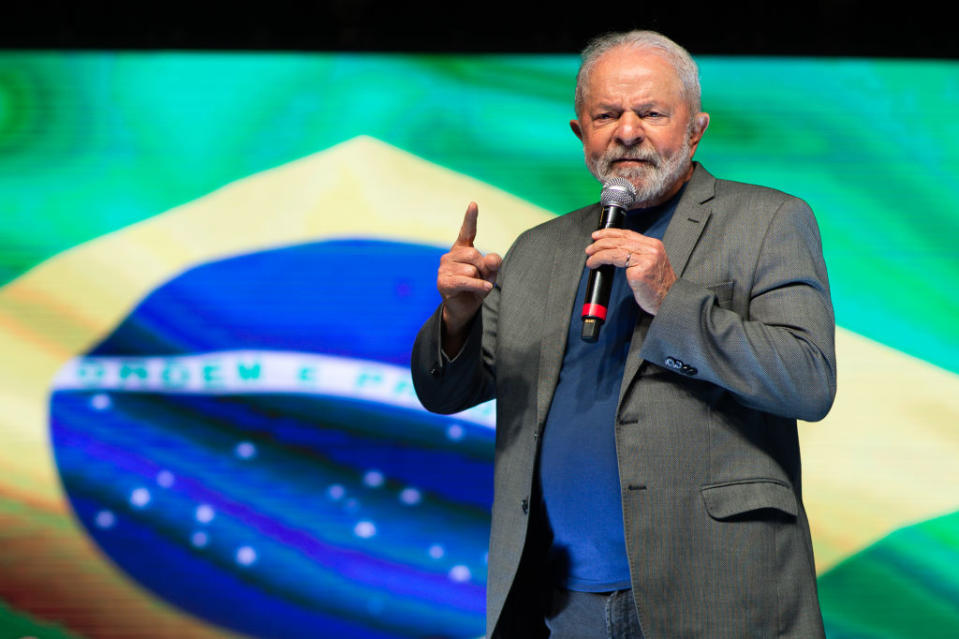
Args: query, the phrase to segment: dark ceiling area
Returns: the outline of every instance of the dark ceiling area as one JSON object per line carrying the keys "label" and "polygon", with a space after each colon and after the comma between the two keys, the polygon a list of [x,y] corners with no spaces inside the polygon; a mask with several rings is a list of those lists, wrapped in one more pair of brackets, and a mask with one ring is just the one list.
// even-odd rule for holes
{"label": "dark ceiling area", "polygon": [[349,0],[210,3],[200,2],[100,2],[28,0],[4,9],[0,30],[0,49],[61,49],[293,50],[309,51],[569,53],[579,51],[591,37],[609,31],[643,28],[664,32],[695,54],[936,58],[959,58],[959,39],[945,9],[921,1],[898,5],[895,11],[880,8],[879,3],[850,0],[813,0],[789,3],[748,0],[741,2],[580,2],[576,11],[558,9],[558,5],[494,2],[409,3]]}

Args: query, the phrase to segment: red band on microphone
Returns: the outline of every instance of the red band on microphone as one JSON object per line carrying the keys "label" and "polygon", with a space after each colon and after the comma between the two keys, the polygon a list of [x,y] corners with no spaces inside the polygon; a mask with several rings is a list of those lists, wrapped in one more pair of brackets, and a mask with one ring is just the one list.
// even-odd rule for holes
{"label": "red band on microphone", "polygon": [[599,304],[593,304],[587,303],[583,305],[582,313],[582,317],[593,317],[605,321],[607,314],[607,308]]}

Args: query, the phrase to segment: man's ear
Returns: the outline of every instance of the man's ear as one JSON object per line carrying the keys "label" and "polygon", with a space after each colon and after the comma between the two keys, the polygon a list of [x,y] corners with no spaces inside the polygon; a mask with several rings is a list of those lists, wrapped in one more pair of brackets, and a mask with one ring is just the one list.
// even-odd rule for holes
{"label": "man's ear", "polygon": [[573,132],[582,143],[583,137],[583,133],[582,129],[578,120],[574,119],[570,121],[570,126]]}
{"label": "man's ear", "polygon": [[703,112],[698,114],[694,117],[694,125],[690,134],[690,146],[693,153],[694,153],[709,124],[710,118],[708,113]]}
{"label": "man's ear", "polygon": [[710,117],[708,113],[703,112],[696,115],[695,120],[696,125],[694,131],[697,143],[699,141],[708,127]]}

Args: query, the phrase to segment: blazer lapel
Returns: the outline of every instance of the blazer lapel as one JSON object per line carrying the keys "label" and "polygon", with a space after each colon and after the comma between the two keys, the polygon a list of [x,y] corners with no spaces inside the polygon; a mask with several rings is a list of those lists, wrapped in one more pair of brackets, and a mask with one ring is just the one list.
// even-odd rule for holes
{"label": "blazer lapel", "polygon": [[559,225],[553,255],[550,283],[543,315],[543,338],[541,342],[537,391],[537,426],[542,427],[545,423],[550,405],[557,383],[565,351],[576,294],[586,259],[585,249],[591,242],[591,233],[597,226],[601,210],[598,204],[566,215],[570,216],[569,225]]}
{"label": "blazer lapel", "polygon": [[[707,204],[714,196],[716,179],[697,162],[695,170],[680,200],[664,235],[663,242],[671,266],[678,277],[682,277],[692,251],[699,239],[711,214]],[[641,312],[633,334],[625,367],[620,393],[620,403],[631,382],[640,369],[642,362],[639,353],[653,316],[645,312]]]}
{"label": "blazer lapel", "polygon": [[671,265],[678,278],[682,276],[692,251],[705,227],[711,212],[706,203],[714,197],[715,179],[697,163],[695,172],[687,187],[665,232],[663,242]]}

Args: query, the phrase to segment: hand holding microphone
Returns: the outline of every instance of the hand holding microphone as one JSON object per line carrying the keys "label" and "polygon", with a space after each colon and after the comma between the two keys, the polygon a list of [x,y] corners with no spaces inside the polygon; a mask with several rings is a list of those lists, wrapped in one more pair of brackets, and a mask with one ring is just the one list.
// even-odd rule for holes
{"label": "hand holding microphone", "polygon": [[624,228],[625,212],[634,203],[626,194],[635,197],[635,191],[630,183],[623,178],[614,178],[605,183],[601,200],[603,211],[599,227],[592,235],[594,242],[586,250],[588,257],[586,266],[592,269],[588,283],[583,312],[582,340],[595,343],[608,311],[609,296],[615,267],[624,268],[627,281],[638,305],[649,314],[656,315],[668,291],[677,278],[661,241]]}

